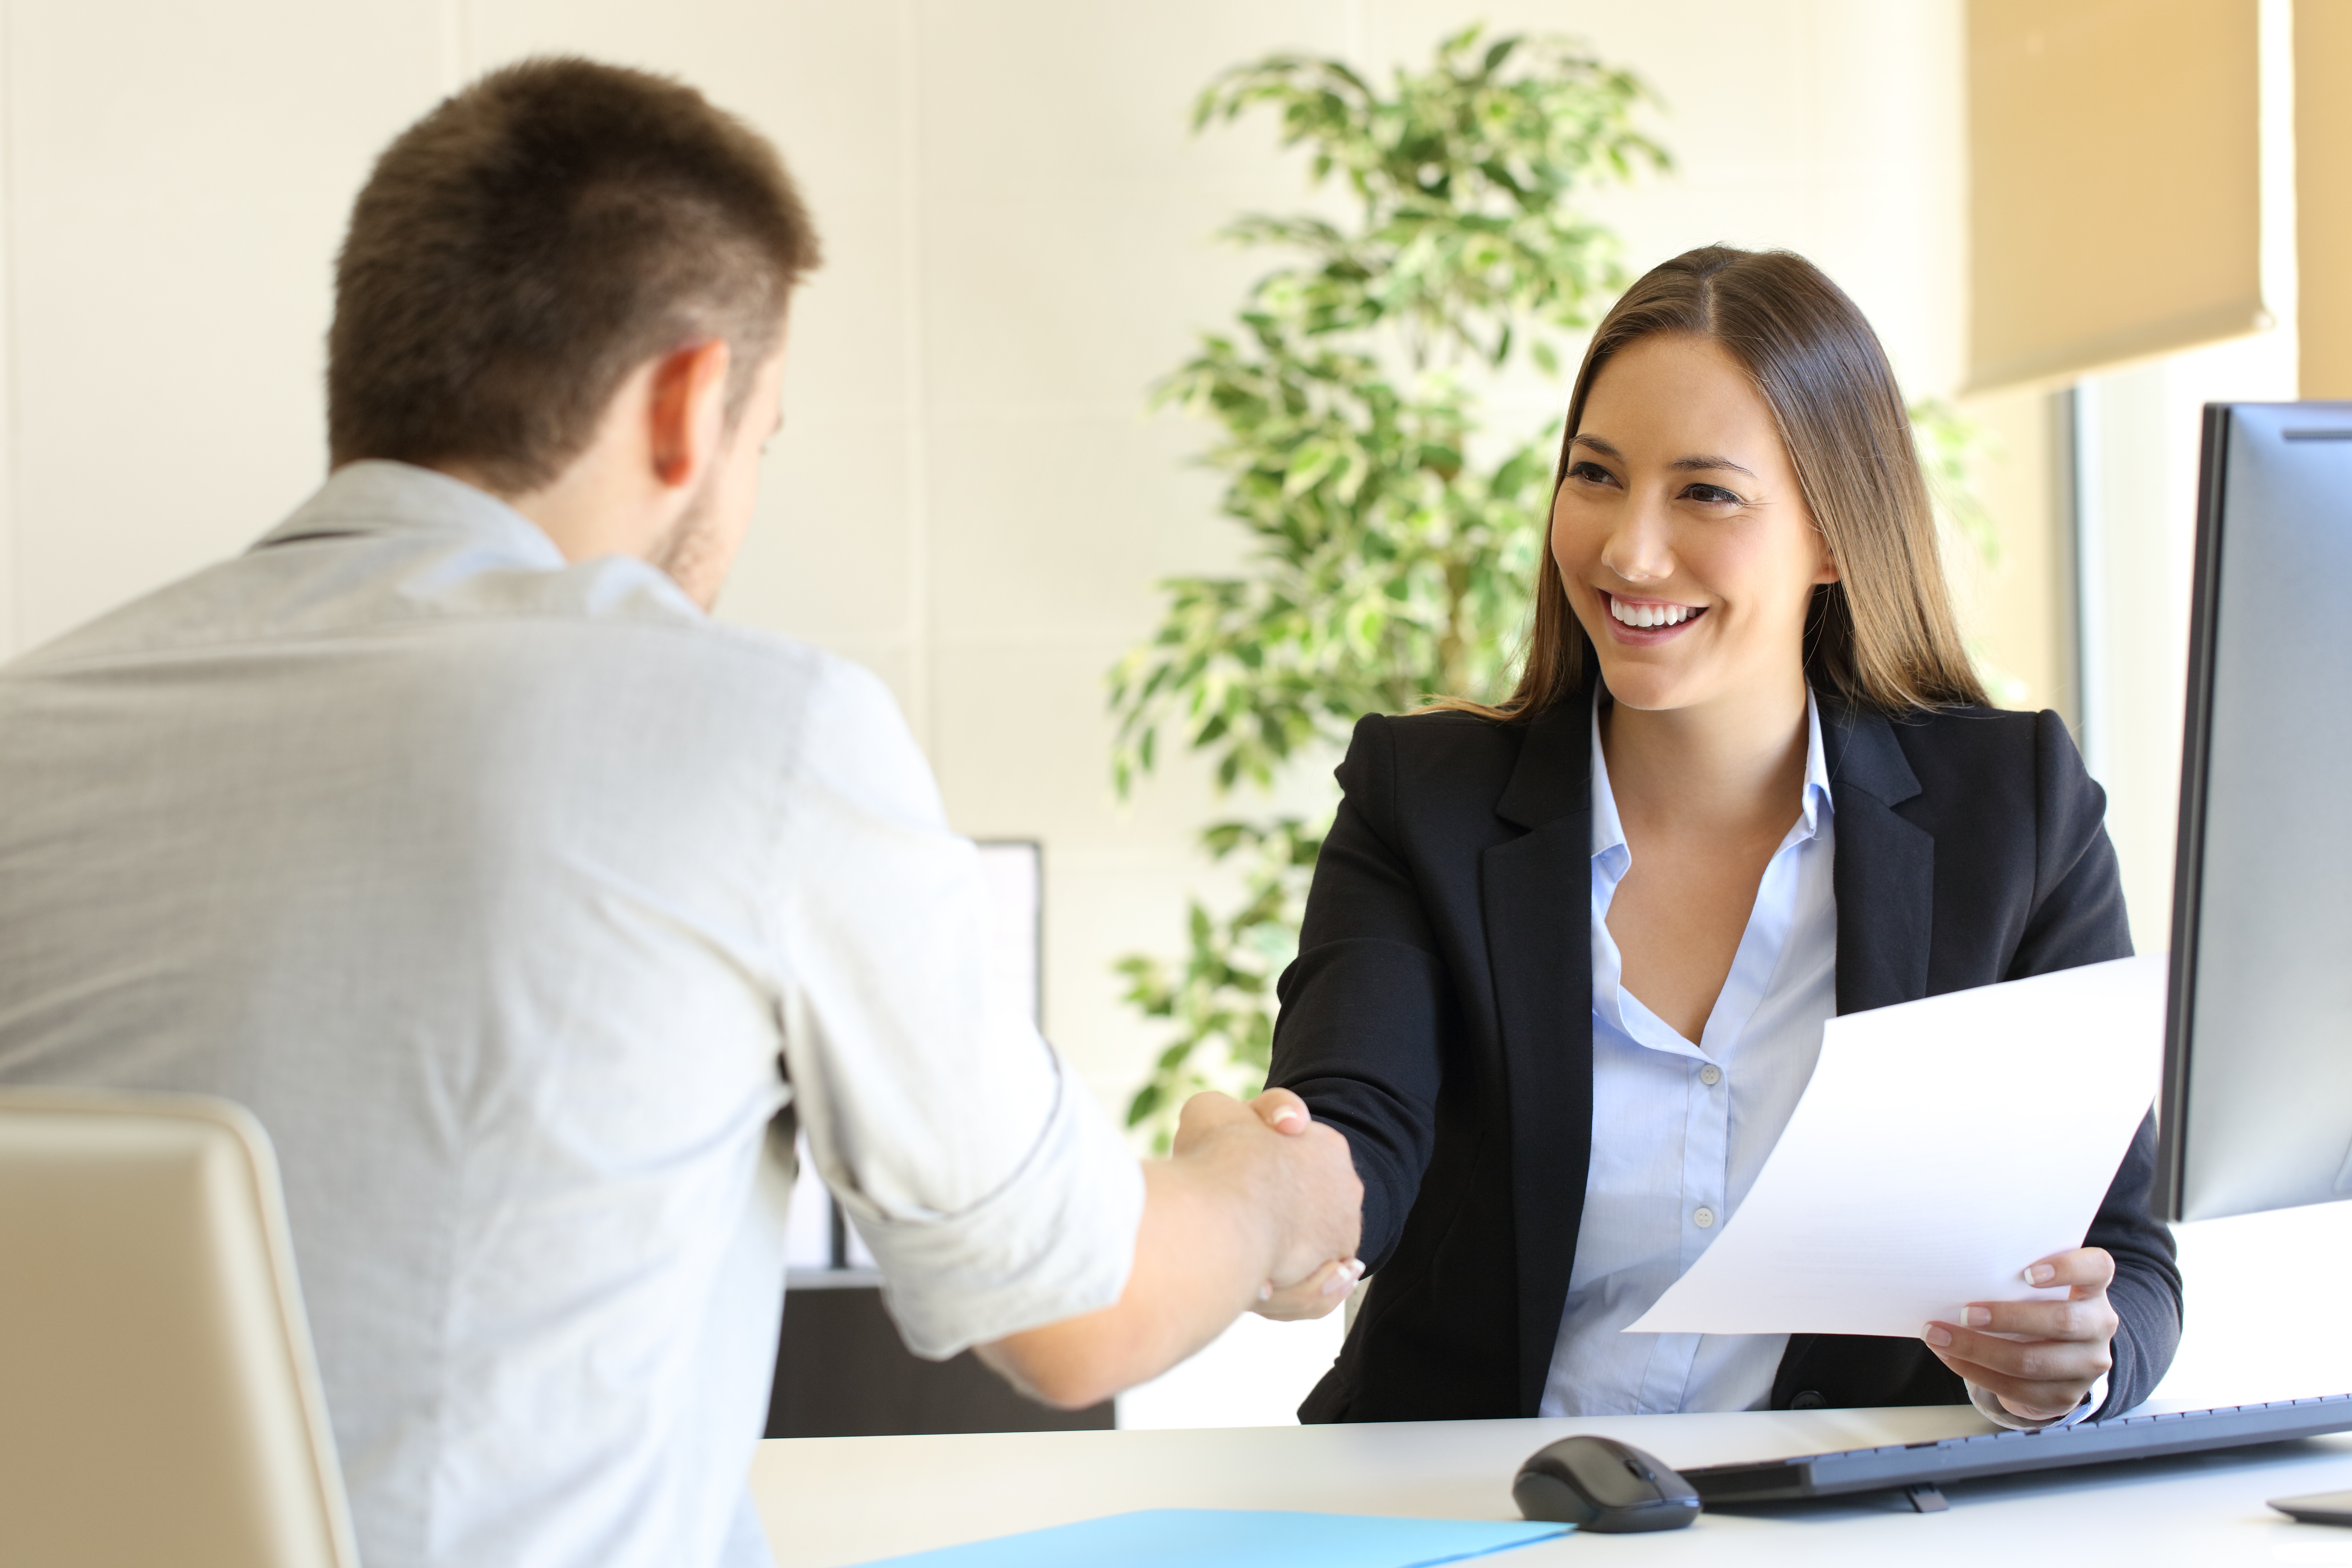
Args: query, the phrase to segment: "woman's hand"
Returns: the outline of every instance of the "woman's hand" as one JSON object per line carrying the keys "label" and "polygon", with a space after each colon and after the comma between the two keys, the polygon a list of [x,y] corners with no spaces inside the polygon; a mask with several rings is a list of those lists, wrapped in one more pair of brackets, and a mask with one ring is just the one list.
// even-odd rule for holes
{"label": "woman's hand", "polygon": [[2052,1420],[2070,1413],[2112,1364],[2110,1343],[2119,1321],[2105,1295],[2115,1271],[2113,1258],[2103,1248],[2084,1247],[2042,1259],[2023,1271],[2029,1285],[2071,1287],[2067,1299],[1970,1304],[1962,1310],[1963,1324],[1929,1322],[1922,1339],[1946,1365],[1972,1384],[1992,1392],[2009,1412],[2027,1420]]}
{"label": "woman's hand", "polygon": [[1352,1258],[1330,1262],[1306,1279],[1282,1289],[1268,1284],[1262,1288],[1261,1300],[1250,1309],[1258,1315],[1277,1321],[1297,1321],[1321,1318],[1343,1303],[1363,1275],[1360,1262]]}
{"label": "woman's hand", "polygon": [[[1251,1309],[1260,1316],[1277,1321],[1298,1321],[1320,1318],[1342,1303],[1362,1276],[1362,1264],[1352,1258],[1331,1260],[1300,1281],[1278,1289],[1271,1280],[1261,1287],[1259,1301]],[[1286,1135],[1302,1134],[1311,1123],[1311,1116],[1303,1100],[1290,1090],[1276,1089],[1266,1090],[1250,1104],[1269,1126]]]}

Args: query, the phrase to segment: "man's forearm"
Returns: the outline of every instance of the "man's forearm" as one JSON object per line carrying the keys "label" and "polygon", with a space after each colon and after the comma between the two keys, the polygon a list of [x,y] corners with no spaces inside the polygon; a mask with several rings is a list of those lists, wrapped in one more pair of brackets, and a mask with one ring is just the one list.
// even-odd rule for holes
{"label": "man's forearm", "polygon": [[1276,1239],[1263,1194],[1246,1193],[1224,1173],[1208,1173],[1178,1162],[1154,1162],[1145,1165],[1146,1200],[1131,1271],[1118,1302],[1110,1308],[1014,1335],[978,1349],[982,1358],[1031,1396],[1061,1408],[1083,1408],[1159,1373],[1202,1348],[1255,1300],[1275,1263]]}
{"label": "man's forearm", "polygon": [[1034,1397],[1064,1408],[1079,1408],[1159,1374],[1208,1343],[1271,1285],[1287,1286],[1339,1259],[1352,1258],[1359,1232],[1362,1194],[1346,1143],[1333,1129],[1313,1125],[1303,1104],[1286,1091],[1274,1090],[1248,1108],[1217,1093],[1196,1096],[1183,1110],[1173,1159],[1145,1164],[1146,1199],[1130,1273],[1118,1302],[1110,1308],[1013,1335],[978,1349],[983,1360]]}

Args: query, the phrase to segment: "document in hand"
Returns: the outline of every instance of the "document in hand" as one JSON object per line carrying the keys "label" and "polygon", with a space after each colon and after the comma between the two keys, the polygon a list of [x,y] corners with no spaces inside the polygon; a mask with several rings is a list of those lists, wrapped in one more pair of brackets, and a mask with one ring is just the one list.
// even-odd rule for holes
{"label": "document in hand", "polygon": [[1966,1302],[2063,1297],[2063,1289],[2026,1287],[2022,1268],[2045,1256],[2079,1247],[2158,1088],[2165,1014],[2166,959],[2155,955],[2105,963],[1832,1019],[1809,1087],[1749,1192],[1708,1248],[1627,1332],[1916,1334],[1929,1319],[1954,1321]]}

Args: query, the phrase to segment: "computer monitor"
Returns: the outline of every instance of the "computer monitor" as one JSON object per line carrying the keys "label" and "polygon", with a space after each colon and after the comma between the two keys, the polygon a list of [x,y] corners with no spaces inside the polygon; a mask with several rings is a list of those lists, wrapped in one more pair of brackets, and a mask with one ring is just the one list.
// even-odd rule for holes
{"label": "computer monitor", "polygon": [[2209,404],[2204,418],[2164,1080],[2159,1115],[2159,1188],[2172,1219],[2202,1219],[2352,1198],[2352,403]]}

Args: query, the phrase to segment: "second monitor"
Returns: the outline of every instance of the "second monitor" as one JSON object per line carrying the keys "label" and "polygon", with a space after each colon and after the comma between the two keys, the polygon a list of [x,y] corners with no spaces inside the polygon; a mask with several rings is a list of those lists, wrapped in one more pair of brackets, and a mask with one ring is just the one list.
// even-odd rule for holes
{"label": "second monitor", "polygon": [[2161,1199],[2173,1219],[2203,1219],[2352,1197],[2352,403],[2208,405],[2205,415],[2175,897],[2166,1065],[2159,1120]]}

